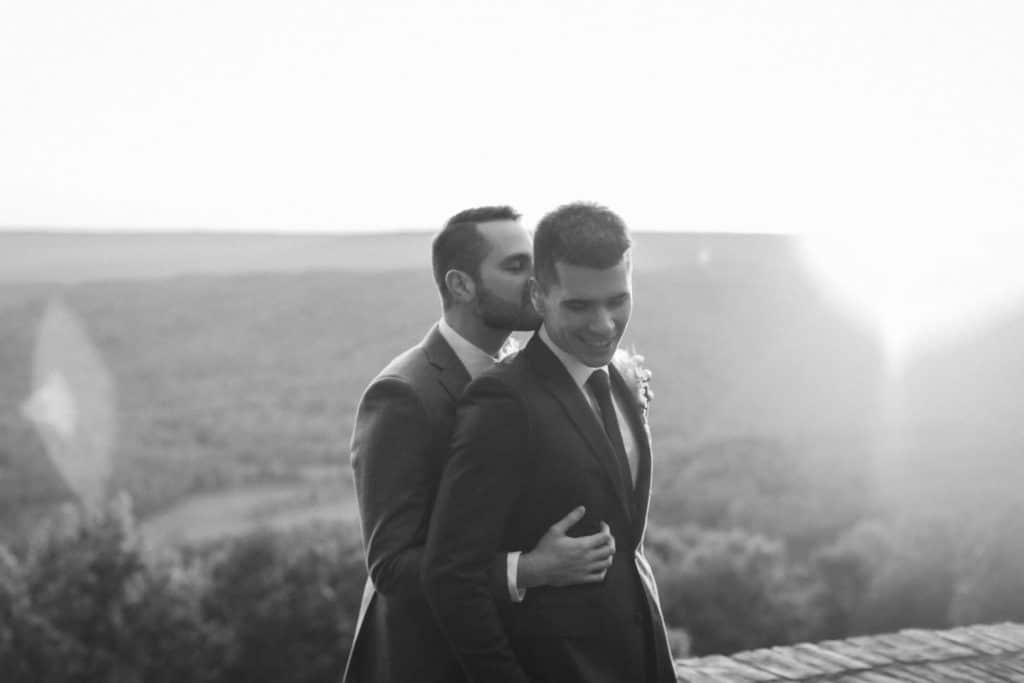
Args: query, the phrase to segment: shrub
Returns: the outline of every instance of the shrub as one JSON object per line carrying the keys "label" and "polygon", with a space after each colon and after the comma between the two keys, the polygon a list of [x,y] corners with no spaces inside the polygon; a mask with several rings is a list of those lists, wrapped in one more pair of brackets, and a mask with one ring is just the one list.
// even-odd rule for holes
{"label": "shrub", "polygon": [[358,529],[354,526],[317,534],[257,534],[184,556],[173,551],[153,552],[137,535],[129,501],[124,497],[98,515],[84,515],[69,507],[54,521],[37,530],[21,561],[0,545],[0,680],[4,683],[91,683],[95,681],[171,683],[290,681],[305,683],[336,681],[342,671],[352,637],[365,573]]}
{"label": "shrub", "polygon": [[966,624],[1009,620],[1024,621],[1024,547],[1024,505],[1010,504],[993,514],[973,544],[964,555],[960,574],[949,609],[949,620],[955,624]]}
{"label": "shrub", "polygon": [[961,541],[953,523],[942,515],[921,513],[884,520],[861,522],[834,543],[817,553],[816,562],[828,586],[829,637],[860,633],[891,632],[906,628],[943,628],[949,625],[947,616],[957,578],[957,560]]}
{"label": "shrub", "polygon": [[689,635],[694,654],[725,653],[803,640],[817,628],[820,617],[818,609],[821,584],[813,574],[800,564],[790,561],[781,542],[743,531],[712,531],[688,527],[678,531],[653,528],[649,530],[647,552],[658,579],[663,611],[670,626],[684,628]]}
{"label": "shrub", "polygon": [[260,533],[233,544],[212,564],[210,588],[204,599],[205,611],[208,618],[234,634],[234,646],[222,680],[226,682],[255,683],[286,680],[297,683],[337,680],[343,668],[351,641],[365,574],[358,531],[354,527],[312,546],[296,550],[285,538],[268,533]]}
{"label": "shrub", "polygon": [[161,682],[194,681],[216,681],[228,636],[203,620],[200,609],[199,586],[182,579],[184,575],[173,562],[150,562],[135,531],[129,503],[124,497],[98,518],[88,520],[68,510],[61,522],[41,531],[34,540],[25,563],[25,602],[36,623],[51,625],[59,634],[67,667],[66,680],[83,682],[100,680]]}

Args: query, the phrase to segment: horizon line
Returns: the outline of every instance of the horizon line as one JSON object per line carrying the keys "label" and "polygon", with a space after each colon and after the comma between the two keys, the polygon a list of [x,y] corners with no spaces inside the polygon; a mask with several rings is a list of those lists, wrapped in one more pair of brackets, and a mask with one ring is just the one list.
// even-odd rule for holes
{"label": "horizon line", "polygon": [[[130,228],[103,226],[28,226],[20,225],[8,226],[0,225],[0,235],[35,235],[109,237],[118,236],[134,237],[156,236],[243,237],[364,237],[428,235],[437,233],[437,228],[427,227],[374,228],[352,230],[336,229],[296,229],[250,228],[245,229],[184,227]],[[642,234],[660,234],[774,236],[793,236],[802,234],[796,231],[790,232],[725,228],[712,228],[705,225],[680,228],[630,228],[630,232]]]}

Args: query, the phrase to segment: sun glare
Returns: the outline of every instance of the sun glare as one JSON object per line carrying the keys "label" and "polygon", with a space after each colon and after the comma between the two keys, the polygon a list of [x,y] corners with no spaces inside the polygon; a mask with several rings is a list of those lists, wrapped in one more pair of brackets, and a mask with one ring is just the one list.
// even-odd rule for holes
{"label": "sun glare", "polygon": [[925,234],[894,233],[863,235],[808,235],[800,238],[801,256],[838,305],[859,319],[880,336],[890,368],[897,371],[913,351],[979,325],[1024,300],[1024,270],[1019,263],[1024,238],[1015,235]]}

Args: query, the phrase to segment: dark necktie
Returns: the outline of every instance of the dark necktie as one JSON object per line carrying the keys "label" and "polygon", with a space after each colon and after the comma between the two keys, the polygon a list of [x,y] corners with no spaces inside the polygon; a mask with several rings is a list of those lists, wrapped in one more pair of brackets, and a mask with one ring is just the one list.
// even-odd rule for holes
{"label": "dark necktie", "polygon": [[624,482],[628,490],[632,491],[632,477],[623,439],[611,395],[609,379],[607,372],[602,370],[597,370],[591,374],[586,383],[597,400],[606,434],[610,442]]}

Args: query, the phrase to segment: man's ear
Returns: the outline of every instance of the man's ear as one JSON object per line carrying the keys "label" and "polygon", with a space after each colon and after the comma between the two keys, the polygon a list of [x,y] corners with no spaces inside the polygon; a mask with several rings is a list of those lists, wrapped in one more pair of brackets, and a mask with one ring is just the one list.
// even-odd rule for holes
{"label": "man's ear", "polygon": [[542,318],[545,314],[544,301],[542,288],[536,277],[531,277],[529,281],[529,291],[532,305]]}
{"label": "man's ear", "polygon": [[465,303],[473,300],[476,296],[475,289],[475,283],[472,278],[465,272],[455,269],[451,269],[446,272],[445,277],[445,284],[454,301],[460,303]]}

